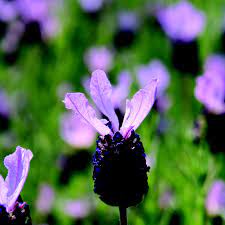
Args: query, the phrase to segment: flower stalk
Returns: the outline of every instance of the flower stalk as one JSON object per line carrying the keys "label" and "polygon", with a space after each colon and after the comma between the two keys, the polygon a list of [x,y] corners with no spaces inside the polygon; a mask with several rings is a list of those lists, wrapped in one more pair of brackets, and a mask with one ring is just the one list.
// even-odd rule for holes
{"label": "flower stalk", "polygon": [[127,225],[127,208],[123,206],[119,206],[120,220],[120,225]]}

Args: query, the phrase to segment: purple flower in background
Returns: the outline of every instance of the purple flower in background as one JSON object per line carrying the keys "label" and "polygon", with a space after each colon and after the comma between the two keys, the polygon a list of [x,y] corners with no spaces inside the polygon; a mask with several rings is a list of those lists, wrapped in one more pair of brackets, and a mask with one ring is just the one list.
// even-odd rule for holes
{"label": "purple flower in background", "polygon": [[12,21],[16,18],[17,14],[17,10],[16,6],[15,1],[10,1],[0,0],[0,21],[8,22]]}
{"label": "purple flower in background", "polygon": [[212,216],[220,215],[225,216],[225,182],[221,180],[216,180],[211,186],[206,199],[205,206],[208,214]]}
{"label": "purple flower in background", "polygon": [[47,214],[51,212],[53,205],[55,197],[55,193],[52,187],[47,184],[42,184],[40,187],[39,194],[36,203],[36,207],[38,211],[39,212],[43,214]]}
{"label": "purple flower in background", "polygon": [[118,28],[122,30],[132,30],[134,31],[138,29],[140,21],[139,23],[139,19],[138,16],[135,12],[129,11],[121,11],[120,13],[119,11],[118,18]]}
{"label": "purple flower in background", "polygon": [[53,36],[58,30],[58,22],[55,15],[56,7],[59,2],[57,0],[56,2],[51,0],[37,0],[39,1],[33,0],[16,0],[18,12],[19,12],[25,24],[29,24],[31,22],[36,22],[39,24],[42,34],[44,38],[47,37],[47,38]]}
{"label": "purple flower in background", "polygon": [[33,155],[31,151],[18,146],[13,154],[9,155],[10,156],[5,157],[4,162],[5,167],[8,169],[8,174],[5,180],[4,180],[2,176],[0,176],[0,205],[4,206],[5,207],[7,212],[9,213],[13,212],[16,206],[17,202],[17,200],[23,187],[29,171],[30,163],[31,158],[32,159]]}
{"label": "purple flower in background", "polygon": [[139,83],[141,87],[144,87],[149,81],[153,79],[157,79],[158,80],[157,93],[157,98],[165,94],[165,92],[168,87],[170,83],[170,77],[169,73],[164,65],[158,60],[152,60],[148,65],[144,65],[137,68],[137,78]]}
{"label": "purple flower in background", "polygon": [[3,117],[8,117],[11,113],[11,109],[10,102],[7,95],[6,94],[1,88],[0,91],[0,115],[5,116]]}
{"label": "purple flower in background", "polygon": [[84,218],[89,215],[92,209],[92,205],[91,207],[90,201],[83,199],[79,199],[81,200],[71,200],[67,201],[62,205],[64,205],[63,209],[65,214],[73,218],[79,219]]}
{"label": "purple flower in background", "polygon": [[160,208],[163,209],[167,209],[171,207],[173,203],[174,199],[174,192],[173,194],[172,190],[168,189],[164,191],[160,196],[159,201],[158,203]]}
{"label": "purple flower in background", "polygon": [[216,55],[214,55],[209,57],[206,61],[204,68],[205,69],[204,74],[196,79],[195,96],[206,108],[208,111],[214,114],[221,114],[225,113],[225,101],[224,103],[225,95],[225,58],[222,56]]}
{"label": "purple flower in background", "polygon": [[119,109],[123,111],[123,104],[125,100],[129,94],[131,82],[131,76],[129,72],[127,71],[122,71],[118,76],[118,83],[114,86],[112,88],[112,95],[111,99],[114,109]]}
{"label": "purple flower in background", "polygon": [[196,9],[192,4],[187,1],[183,0],[176,4],[167,7],[167,8],[159,10],[158,14],[157,12],[157,17],[162,27],[168,36],[173,40],[178,40],[186,42],[189,42],[197,38],[198,35],[203,32],[203,31],[205,24],[205,16],[203,12]]}
{"label": "purple flower in background", "polygon": [[91,47],[86,53],[84,59],[85,63],[90,71],[93,71],[99,69],[103,70],[107,72],[108,71],[112,68],[113,59],[113,55],[111,51],[105,47]]}
{"label": "purple flower in background", "polygon": [[86,12],[91,13],[99,11],[103,6],[104,0],[79,0],[79,3],[82,9]]}
{"label": "purple flower in background", "polygon": [[119,126],[119,121],[114,109],[112,98],[113,89],[104,71],[98,69],[92,73],[90,84],[90,92],[93,100],[101,112],[108,118],[103,120],[97,118],[96,113],[92,106],[89,104],[88,100],[83,93],[67,93],[64,100],[65,105],[67,109],[71,109],[81,120],[93,126],[100,135],[96,142],[96,151],[93,157],[93,161],[94,169],[93,173],[94,185],[94,192],[99,195],[100,199],[107,204],[114,206],[119,206],[121,212],[125,213],[127,207],[140,203],[148,190],[147,173],[150,169],[146,164],[144,149],[139,136],[134,132],[148,114],[154,103],[156,95],[157,80],[152,80],[142,89],[135,94],[131,100],[127,100],[124,118],[121,126]]}
{"label": "purple flower in background", "polygon": [[65,113],[61,118],[60,134],[64,141],[68,143],[70,145],[75,148],[81,149],[82,148],[89,148],[93,143],[95,139],[96,135],[96,133],[94,129],[88,124],[82,121],[78,118],[72,113]]}

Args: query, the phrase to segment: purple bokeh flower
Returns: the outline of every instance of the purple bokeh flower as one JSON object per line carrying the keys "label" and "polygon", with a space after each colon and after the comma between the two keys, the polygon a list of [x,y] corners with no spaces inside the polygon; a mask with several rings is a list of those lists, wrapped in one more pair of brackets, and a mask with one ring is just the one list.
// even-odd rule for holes
{"label": "purple bokeh flower", "polygon": [[158,80],[157,93],[157,98],[163,95],[165,95],[164,94],[170,83],[170,77],[169,73],[166,68],[162,63],[161,61],[157,60],[153,60],[147,65],[143,65],[137,68],[137,78],[139,83],[141,87],[144,87],[149,81],[153,79],[157,79]]}
{"label": "purple bokeh flower", "polygon": [[203,32],[203,31],[205,24],[205,16],[203,12],[196,9],[192,4],[187,1],[183,0],[180,1],[180,2],[163,9],[159,10],[157,14],[157,19],[158,17],[159,22],[166,33],[172,40],[177,40],[187,42],[189,42],[197,38],[198,35]]}
{"label": "purple bokeh flower", "polygon": [[113,60],[113,55],[111,51],[105,47],[91,47],[86,53],[84,59],[85,63],[87,66],[90,72],[99,69],[103,70],[107,72],[112,68]]}
{"label": "purple bokeh flower", "polygon": [[16,5],[14,1],[10,1],[0,0],[0,21],[8,22],[12,21],[16,18],[17,14],[17,10]]}
{"label": "purple bokeh flower", "polygon": [[122,72],[118,74],[118,80],[117,84],[112,87],[112,97],[111,99],[114,109],[118,109],[117,108],[123,111],[123,106],[125,102],[125,100],[129,94],[131,82],[131,76],[129,72],[127,71],[122,71]]}
{"label": "purple bokeh flower", "polygon": [[171,207],[173,203],[174,199],[174,192],[173,194],[172,190],[168,189],[166,190],[160,195],[158,205],[159,203],[159,207],[162,209],[167,209]]}
{"label": "purple bokeh flower", "polygon": [[89,148],[93,143],[95,139],[96,135],[96,133],[94,129],[88,124],[82,121],[72,113],[65,113],[61,118],[61,123],[60,130],[61,136],[65,142],[66,142],[70,145],[75,148]]}
{"label": "purple bokeh flower", "polygon": [[205,204],[206,209],[208,214],[213,216],[217,215],[221,215],[225,216],[225,182],[221,180],[216,180],[212,185],[208,193]]}
{"label": "purple bokeh flower", "polygon": [[8,117],[11,113],[11,105],[7,95],[6,94],[1,88],[0,91],[0,114],[5,117]]}
{"label": "purple bokeh flower", "polygon": [[121,11],[120,13],[119,11],[118,18],[118,28],[122,30],[132,30],[134,31],[138,29],[140,23],[139,20],[137,13],[130,11]]}
{"label": "purple bokeh flower", "polygon": [[82,9],[86,12],[91,13],[99,11],[103,6],[104,2],[104,0],[79,0],[79,3]]}
{"label": "purple bokeh flower", "polygon": [[5,166],[8,170],[8,174],[5,180],[4,180],[2,176],[0,176],[0,205],[3,205],[6,209],[8,213],[12,212],[13,211],[16,204],[18,198],[23,187],[29,171],[30,163],[31,158],[32,159],[33,155],[31,151],[18,146],[13,154],[7,156],[4,160],[4,164]]}
{"label": "purple bokeh flower", "polygon": [[119,122],[114,109],[111,99],[112,91],[112,87],[104,71],[100,70],[95,70],[92,74],[90,85],[90,89],[92,98],[95,103],[98,107],[101,112],[108,118],[112,125],[112,130],[106,124],[109,122],[106,120],[101,120],[97,118],[96,113],[92,106],[90,106],[88,100],[83,93],[67,93],[64,100],[65,105],[67,109],[71,109],[81,120],[91,125],[102,135],[112,134],[118,131],[122,134],[125,138],[129,136],[131,131],[137,129],[137,128],[148,114],[154,103],[156,94],[157,80],[153,80],[147,84],[144,88],[140,90],[135,94],[131,100],[127,100],[126,105],[126,109],[124,119],[122,125],[119,130]]}
{"label": "purple bokeh flower", "polygon": [[224,56],[216,55],[214,55],[209,57],[206,61],[205,67],[204,68],[205,70],[202,76],[201,76],[196,79],[195,96],[206,108],[208,111],[214,114],[220,114],[225,113],[225,101],[224,103],[225,95],[225,60]]}
{"label": "purple bokeh flower", "polygon": [[33,0],[16,0],[17,9],[22,18],[25,23],[26,24],[35,21],[39,23],[43,37],[46,38],[53,36],[58,30],[58,21],[55,15],[56,7],[58,3],[58,1],[48,0],[37,0],[39,1]]}
{"label": "purple bokeh flower", "polygon": [[53,205],[55,197],[55,193],[52,187],[47,184],[42,184],[40,187],[39,194],[36,203],[36,207],[38,211],[39,212],[43,214],[47,214],[51,212]]}
{"label": "purple bokeh flower", "polygon": [[84,218],[89,215],[92,209],[92,207],[90,203],[90,201],[83,199],[79,200],[69,200],[64,203],[64,205],[63,209],[65,214],[73,218]]}

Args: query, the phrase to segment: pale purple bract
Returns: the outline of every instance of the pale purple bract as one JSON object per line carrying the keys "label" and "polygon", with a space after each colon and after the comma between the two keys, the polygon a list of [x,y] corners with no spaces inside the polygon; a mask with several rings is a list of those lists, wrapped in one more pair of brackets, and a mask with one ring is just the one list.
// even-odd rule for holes
{"label": "pale purple bract", "polygon": [[31,158],[32,159],[33,155],[31,151],[18,146],[13,154],[8,155],[4,160],[4,164],[8,171],[8,174],[5,180],[4,180],[2,176],[0,174],[0,205],[2,205],[6,208],[7,212],[12,212],[14,209],[17,199],[18,198],[23,187],[29,171],[30,163]]}
{"label": "pale purple bract", "polygon": [[125,138],[129,136],[131,130],[136,130],[137,128],[148,114],[154,103],[156,95],[157,80],[153,80],[147,84],[144,88],[139,90],[133,97],[132,99],[126,101],[126,107],[125,114],[122,125],[119,129],[118,117],[117,119],[111,99],[112,87],[104,71],[100,70],[95,70],[92,74],[90,85],[91,94],[94,101],[102,113],[107,116],[112,125],[112,130],[106,125],[107,121],[98,119],[95,111],[91,105],[89,104],[88,100],[83,93],[67,93],[64,100],[65,108],[73,110],[76,115],[82,120],[91,125],[103,136],[109,134],[111,135],[116,132],[120,131]]}

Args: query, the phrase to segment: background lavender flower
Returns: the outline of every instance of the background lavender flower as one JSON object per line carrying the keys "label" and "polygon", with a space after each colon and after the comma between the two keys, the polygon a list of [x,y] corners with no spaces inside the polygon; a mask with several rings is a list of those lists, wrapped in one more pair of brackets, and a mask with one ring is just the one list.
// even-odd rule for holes
{"label": "background lavender flower", "polygon": [[225,112],[225,101],[224,103],[225,95],[225,59],[223,56],[217,55],[212,55],[207,59],[205,64],[204,69],[205,70],[203,75],[197,78],[196,82],[195,93],[196,98],[205,106],[208,111],[214,114],[221,114]]}
{"label": "background lavender flower", "polygon": [[18,13],[17,12],[16,4],[15,1],[10,1],[0,0],[0,21],[8,22],[13,21],[16,17]]}
{"label": "background lavender flower", "polygon": [[53,205],[55,197],[55,193],[53,189],[50,185],[46,184],[41,184],[39,191],[39,193],[38,197],[36,201],[36,207],[38,211],[39,212],[43,214],[49,214],[51,212]]}
{"label": "background lavender flower", "polygon": [[88,149],[93,143],[95,139],[96,135],[96,133],[92,127],[84,122],[78,119],[78,117],[76,120],[74,114],[70,113],[67,113],[62,116],[61,121],[61,126],[60,133],[63,140],[73,147],[79,149],[86,148]]}
{"label": "background lavender flower", "polygon": [[91,13],[99,11],[103,6],[104,0],[79,0],[79,3],[82,9],[86,12]]}
{"label": "background lavender flower", "polygon": [[198,35],[202,33],[204,28],[205,22],[205,17],[203,12],[196,9],[192,4],[187,1],[183,0],[182,0],[178,3],[167,7],[167,8],[159,10],[157,14],[158,19],[161,25],[166,33],[170,38],[174,40],[178,40],[186,42],[189,42],[196,38]]}
{"label": "background lavender flower", "polygon": [[210,188],[206,199],[205,206],[208,214],[212,216],[220,215],[225,216],[225,185],[224,181],[220,180],[216,180],[212,185]]}
{"label": "background lavender flower", "polygon": [[4,131],[8,129],[9,128],[11,112],[11,106],[10,101],[8,97],[5,92],[1,89],[0,90],[0,130]]}
{"label": "background lavender flower", "polygon": [[86,53],[84,57],[85,64],[86,64],[90,72],[95,70],[100,69],[106,71],[106,72],[110,70],[112,66],[113,62],[113,55],[111,51],[105,47],[91,47]]}

